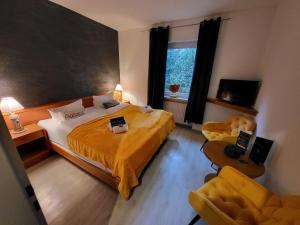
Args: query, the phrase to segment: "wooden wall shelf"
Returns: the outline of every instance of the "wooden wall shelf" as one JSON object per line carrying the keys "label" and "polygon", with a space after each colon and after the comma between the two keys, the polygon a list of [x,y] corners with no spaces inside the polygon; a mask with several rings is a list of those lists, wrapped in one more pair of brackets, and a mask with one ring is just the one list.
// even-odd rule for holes
{"label": "wooden wall shelf", "polygon": [[236,105],[217,99],[208,98],[207,101],[208,102],[214,104],[219,105],[226,108],[232,109],[238,111],[255,116],[257,115],[258,111],[256,109],[249,107],[240,106]]}

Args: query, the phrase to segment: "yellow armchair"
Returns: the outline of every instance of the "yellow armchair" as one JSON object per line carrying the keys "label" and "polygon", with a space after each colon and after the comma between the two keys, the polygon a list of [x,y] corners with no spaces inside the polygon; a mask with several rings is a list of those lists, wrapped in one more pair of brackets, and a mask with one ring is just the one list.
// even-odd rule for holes
{"label": "yellow armchair", "polygon": [[202,133],[208,141],[223,141],[234,144],[236,141],[240,131],[242,130],[243,131],[254,132],[256,128],[256,124],[254,120],[251,118],[237,115],[232,117],[227,121],[223,123],[213,122],[207,122],[203,124],[202,129]]}
{"label": "yellow armchair", "polygon": [[[280,196],[275,194],[240,172],[231,167],[227,166],[220,171],[219,175],[205,184],[199,189],[190,193],[189,196],[189,201],[191,205],[197,212],[207,223],[209,225],[293,225],[300,225],[300,196]],[[195,219],[189,224],[191,225],[195,223],[200,216]]]}

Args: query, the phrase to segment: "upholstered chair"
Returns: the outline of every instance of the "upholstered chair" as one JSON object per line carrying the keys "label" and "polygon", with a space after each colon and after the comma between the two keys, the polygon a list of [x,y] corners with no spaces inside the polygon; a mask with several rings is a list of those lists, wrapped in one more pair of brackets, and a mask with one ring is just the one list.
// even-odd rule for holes
{"label": "upholstered chair", "polygon": [[205,122],[202,127],[202,133],[205,137],[206,138],[206,142],[209,141],[223,141],[234,144],[236,141],[240,131],[246,131],[252,133],[254,132],[256,128],[256,124],[254,120],[252,118],[240,115],[235,115],[237,116],[232,116],[230,119],[225,122]]}
{"label": "upholstered chair", "polygon": [[210,225],[300,225],[300,196],[281,196],[272,192],[232,167],[227,166],[222,168],[218,176],[205,183],[201,188],[189,194],[189,201],[191,205],[197,212],[199,216],[194,218],[190,225],[194,224],[200,217]]}

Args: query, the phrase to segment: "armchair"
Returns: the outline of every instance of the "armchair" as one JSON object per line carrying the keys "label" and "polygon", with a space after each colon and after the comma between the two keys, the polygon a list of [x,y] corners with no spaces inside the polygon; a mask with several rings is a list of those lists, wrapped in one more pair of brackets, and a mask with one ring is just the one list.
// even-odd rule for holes
{"label": "armchair", "polygon": [[205,184],[199,189],[190,193],[189,196],[189,201],[192,207],[196,210],[199,215],[194,218],[190,224],[191,225],[195,223],[200,216],[210,225],[287,225],[291,224],[296,225],[300,225],[300,196],[281,196],[275,194],[240,172],[226,165],[220,172],[219,175]]}
{"label": "armchair", "polygon": [[224,122],[207,122],[203,124],[202,129],[202,133],[205,137],[206,138],[206,142],[205,143],[208,141],[223,141],[234,144],[236,141],[240,131],[242,130],[243,131],[254,132],[256,128],[256,124],[254,120],[251,118],[243,116],[235,115],[237,116],[232,116],[228,121]]}

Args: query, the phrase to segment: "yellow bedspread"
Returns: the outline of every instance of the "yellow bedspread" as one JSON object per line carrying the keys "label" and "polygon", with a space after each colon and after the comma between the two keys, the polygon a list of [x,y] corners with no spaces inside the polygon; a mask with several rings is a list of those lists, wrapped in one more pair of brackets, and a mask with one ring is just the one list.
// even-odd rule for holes
{"label": "yellow bedspread", "polygon": [[[67,137],[69,146],[73,150],[86,157],[94,160],[100,162],[112,171],[112,175],[120,178],[118,189],[121,194],[125,199],[129,199],[130,190],[139,183],[138,178],[149,161],[169,134],[175,127],[173,116],[171,113],[161,110],[155,110],[150,113],[143,113],[138,106],[130,105],[114,113],[79,126],[74,129]],[[115,134],[110,131],[107,126],[109,119],[114,118],[123,115],[129,127],[129,132],[119,134]]]}

